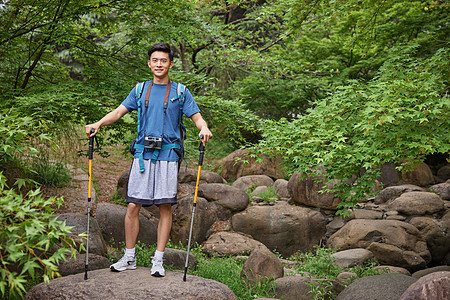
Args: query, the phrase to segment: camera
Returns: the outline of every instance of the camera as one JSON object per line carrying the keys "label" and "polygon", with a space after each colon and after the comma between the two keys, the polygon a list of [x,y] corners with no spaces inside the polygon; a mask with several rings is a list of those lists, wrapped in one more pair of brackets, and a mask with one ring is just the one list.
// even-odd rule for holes
{"label": "camera", "polygon": [[150,149],[161,149],[163,140],[161,137],[157,137],[147,136],[144,139],[144,147]]}

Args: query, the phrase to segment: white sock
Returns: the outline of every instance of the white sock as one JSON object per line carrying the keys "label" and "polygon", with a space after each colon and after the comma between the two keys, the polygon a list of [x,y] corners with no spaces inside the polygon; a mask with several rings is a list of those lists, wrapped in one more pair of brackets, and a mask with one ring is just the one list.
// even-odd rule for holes
{"label": "white sock", "polygon": [[154,255],[155,259],[160,260],[162,261],[163,259],[164,252],[159,252],[161,251],[156,250]]}
{"label": "white sock", "polygon": [[135,254],[135,247],[131,249],[125,248],[125,255],[129,256],[133,256],[134,258]]}

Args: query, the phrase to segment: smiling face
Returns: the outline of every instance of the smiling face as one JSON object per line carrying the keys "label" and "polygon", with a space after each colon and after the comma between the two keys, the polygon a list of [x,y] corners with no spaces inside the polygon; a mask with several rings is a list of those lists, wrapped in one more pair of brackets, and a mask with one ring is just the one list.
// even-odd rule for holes
{"label": "smiling face", "polygon": [[154,76],[154,82],[158,84],[168,84],[168,74],[173,65],[173,63],[170,59],[169,53],[164,52],[160,51],[156,51],[152,53],[148,62],[148,65],[152,71]]}

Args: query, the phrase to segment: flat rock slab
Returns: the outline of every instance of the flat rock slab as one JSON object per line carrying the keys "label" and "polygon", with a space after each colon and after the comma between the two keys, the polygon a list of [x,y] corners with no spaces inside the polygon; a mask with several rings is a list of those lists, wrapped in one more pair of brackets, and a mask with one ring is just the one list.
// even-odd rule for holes
{"label": "flat rock slab", "polygon": [[149,268],[139,267],[135,270],[128,270],[120,273],[112,272],[108,269],[97,270],[88,272],[88,280],[84,280],[84,273],[59,278],[52,280],[48,283],[42,283],[29,290],[25,298],[30,300],[71,299],[160,299],[221,299],[225,300],[230,299],[237,299],[233,292],[225,285],[216,281],[199,277],[188,275],[185,283],[183,280],[183,273],[173,272],[166,272],[165,278],[151,277]]}

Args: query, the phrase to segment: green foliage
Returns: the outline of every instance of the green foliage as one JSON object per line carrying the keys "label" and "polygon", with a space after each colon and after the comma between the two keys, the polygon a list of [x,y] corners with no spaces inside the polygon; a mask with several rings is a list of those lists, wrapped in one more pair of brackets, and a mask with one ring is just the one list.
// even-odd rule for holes
{"label": "green foliage", "polygon": [[274,290],[275,286],[273,281],[269,281],[265,283],[261,283],[253,287],[247,287],[241,277],[241,273],[244,262],[232,257],[218,258],[220,257],[212,257],[207,259],[201,258],[197,267],[193,274],[200,277],[215,280],[224,284],[230,288],[237,297],[239,299],[254,299],[260,297],[270,297],[269,293]]}
{"label": "green foliage", "polygon": [[249,201],[253,201],[254,200],[253,197],[257,196],[255,197],[261,198],[267,203],[271,203],[276,201],[279,200],[280,197],[273,191],[273,187],[269,186],[267,191],[262,191],[256,195],[252,195],[252,193],[255,189],[257,186],[258,185],[253,185],[245,192],[247,193],[249,197]]}
{"label": "green foliage", "polygon": [[[447,86],[449,51],[442,49],[429,59],[419,59],[414,56],[417,46],[405,48],[394,48],[390,53],[390,59],[384,63],[376,77],[366,84],[355,82],[340,88],[327,98],[317,101],[307,115],[301,116],[290,122],[284,120],[267,122],[267,131],[263,134],[264,140],[257,146],[267,151],[284,155],[291,172],[298,171],[305,175],[317,174],[324,177],[323,186],[337,179],[335,186],[324,191],[336,193],[343,201],[339,204],[342,209],[352,207],[356,202],[373,194],[373,187],[382,164],[387,163],[399,164],[399,170],[410,170],[428,154],[437,153],[446,153],[450,151],[450,132],[442,129],[450,126],[450,102],[445,90]],[[326,172],[322,171],[321,166],[325,166]]]}
{"label": "green foliage", "polygon": [[25,284],[29,278],[40,276],[47,282],[59,275],[57,265],[59,261],[66,259],[66,252],[74,257],[76,253],[76,242],[67,236],[71,231],[71,227],[66,226],[65,222],[57,221],[53,214],[53,207],[61,205],[63,198],[54,198],[44,199],[39,190],[30,191],[25,197],[6,187],[6,179],[0,172],[0,205],[1,209],[0,216],[0,258],[1,262],[0,271],[0,289],[1,295],[20,296],[25,292]]}
{"label": "green foliage", "polygon": [[49,160],[49,158],[43,155],[38,156],[33,158],[31,165],[30,172],[30,178],[41,184],[51,186],[60,187],[64,186],[70,182],[71,178],[71,174],[65,165],[61,162],[53,162]]}

